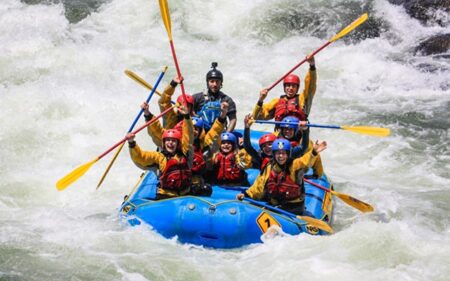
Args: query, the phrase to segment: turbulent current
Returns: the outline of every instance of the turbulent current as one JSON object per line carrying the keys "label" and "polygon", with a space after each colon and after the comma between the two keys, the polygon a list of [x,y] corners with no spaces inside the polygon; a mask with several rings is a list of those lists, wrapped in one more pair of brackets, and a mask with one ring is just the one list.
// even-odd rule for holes
{"label": "turbulent current", "polygon": [[[124,148],[99,191],[95,188],[112,155],[102,158],[83,176],[64,191],[56,191],[55,182],[80,165],[92,160],[123,138],[149,92],[123,73],[128,68],[153,84],[165,65],[170,67],[161,83],[165,86],[176,74],[166,31],[162,22],[158,2],[149,0],[35,1],[1,0],[0,6],[0,280],[407,280],[448,280],[450,275],[450,154],[449,150],[450,104],[450,63],[447,55],[414,56],[413,48],[425,37],[449,31],[448,25],[424,25],[409,16],[404,9],[385,0],[362,1],[354,0],[257,0],[251,1],[217,0],[169,1],[173,40],[187,92],[194,93],[205,89],[205,75],[212,61],[217,61],[224,76],[223,91],[235,99],[238,109],[238,127],[243,128],[243,116],[252,110],[261,89],[269,86],[309,53],[319,47],[365,11],[371,18],[355,31],[332,44],[316,55],[318,86],[310,117],[312,123],[321,124],[388,127],[392,136],[380,138],[340,130],[312,129],[312,138],[328,141],[328,148],[322,155],[325,169],[338,191],[373,204],[375,212],[364,215],[336,199],[334,221],[335,235],[319,237],[307,235],[264,238],[264,243],[234,250],[212,250],[165,239],[146,226],[130,227],[118,217],[118,209],[125,195],[131,191],[141,172],[132,162]],[[155,149],[145,131],[136,137],[143,149]],[[306,63],[294,72],[304,78],[307,71]],[[267,99],[281,94],[282,87],[276,86]],[[270,131],[270,126],[257,124],[252,128]],[[158,112],[155,97],[151,102],[152,111]]]}

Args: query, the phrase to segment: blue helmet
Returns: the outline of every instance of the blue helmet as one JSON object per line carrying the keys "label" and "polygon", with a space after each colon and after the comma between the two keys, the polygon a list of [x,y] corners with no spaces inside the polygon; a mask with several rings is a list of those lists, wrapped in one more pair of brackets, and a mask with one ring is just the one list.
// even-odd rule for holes
{"label": "blue helmet", "polygon": [[291,148],[291,144],[288,140],[284,139],[276,139],[272,144],[272,151],[274,152],[280,150],[286,150],[284,151],[290,152]]}
{"label": "blue helmet", "polygon": [[224,141],[230,141],[234,144],[238,143],[237,142],[236,136],[233,133],[225,132],[221,134],[221,139],[222,143]]}
{"label": "blue helmet", "polygon": [[204,123],[202,119],[198,117],[192,117],[193,126],[203,129],[204,127]]}
{"label": "blue helmet", "polygon": [[289,116],[285,117],[284,117],[281,122],[291,123],[293,124],[280,124],[280,127],[283,128],[291,128],[295,130],[297,130],[299,121],[300,121],[297,117]]}

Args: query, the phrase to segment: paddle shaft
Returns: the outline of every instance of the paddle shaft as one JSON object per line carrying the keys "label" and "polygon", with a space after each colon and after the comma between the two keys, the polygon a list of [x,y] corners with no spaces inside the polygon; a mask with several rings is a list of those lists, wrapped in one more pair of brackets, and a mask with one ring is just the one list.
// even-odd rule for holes
{"label": "paddle shaft", "polygon": [[259,201],[246,197],[245,196],[243,200],[247,201],[255,205],[269,209],[275,212],[277,212],[285,215],[291,218],[295,218],[296,220],[296,215],[294,214],[279,208],[273,207],[269,205]]}
{"label": "paddle shaft", "polygon": [[327,232],[332,233],[334,232],[332,228],[325,222],[321,220],[312,217],[306,216],[298,216],[294,214],[284,210],[270,206],[264,203],[250,199],[250,198],[247,197],[243,199],[253,204],[262,207],[267,208],[275,212],[277,212],[285,215],[291,218],[291,219],[300,220],[307,224],[314,226]]}
{"label": "paddle shaft", "polygon": [[307,56],[306,58],[301,61],[284,75],[267,89],[270,90],[281,81],[288,75],[305,62],[308,58],[313,56],[329,45],[333,42],[339,39],[344,36],[350,32],[358,26],[367,20],[368,16],[368,14],[366,13],[362,15],[357,19],[347,26],[327,42]]}
{"label": "paddle shaft", "polygon": [[[167,33],[168,31],[169,41],[173,58],[177,73],[178,76],[180,80],[180,84],[181,90],[182,93],[185,106],[187,106],[187,100],[186,96],[182,77],[175,50],[174,44],[172,38],[171,32],[171,28],[169,12],[167,1],[163,1],[165,8],[161,10],[163,14],[163,20],[166,27]],[[160,4],[161,6],[161,2],[160,0]]]}
{"label": "paddle shaft", "polygon": [[[154,122],[159,118],[164,115],[168,112],[173,109],[173,105],[165,110],[160,114],[159,115],[154,117],[143,125],[131,133],[136,134]],[[103,157],[120,145],[126,141],[128,139],[125,137],[122,139],[110,148],[103,153],[97,157],[97,160],[101,159]]]}
{"label": "paddle shaft", "polygon": [[[167,67],[165,67],[165,68],[160,74],[154,86],[146,100],[146,103],[149,103],[157,88],[167,69]],[[141,116],[143,115],[144,109],[141,108],[140,112],[139,112],[129,129],[128,132],[129,133],[131,132]]]}
{"label": "paddle shaft", "polygon": [[[125,143],[122,143],[111,160],[110,162],[97,185],[97,189],[100,187],[109,172],[111,168],[121,151]],[[151,90],[151,91],[146,100],[146,103],[149,103],[159,84],[165,73],[167,69],[166,65],[163,70],[160,74],[156,82],[154,87]],[[141,109],[127,132],[131,132],[141,116],[145,109]]]}
{"label": "paddle shaft", "polygon": [[327,192],[333,193],[333,191],[313,182],[309,180],[304,178],[303,180],[307,183],[312,185],[318,188]]}
{"label": "paddle shaft", "polygon": [[[294,123],[289,122],[275,121],[257,120],[255,120],[255,123],[268,124],[272,124],[287,125],[291,125]],[[335,125],[329,125],[311,124],[307,124],[305,125],[309,127],[326,128],[337,129],[341,129],[341,126]]]}
{"label": "paddle shaft", "polygon": [[350,206],[359,210],[362,212],[371,212],[375,209],[371,205],[367,203],[349,195],[343,194],[330,189],[328,189],[307,179],[304,179],[304,181],[318,188],[330,193],[334,195],[343,201]]}
{"label": "paddle shaft", "polygon": [[319,48],[314,51],[309,55],[292,68],[280,78],[269,87],[267,88],[269,92],[271,90],[278,84],[286,77],[299,67],[308,60],[308,58],[313,56],[319,52],[332,43],[332,41],[328,41]]}
{"label": "paddle shaft", "polygon": [[[127,76],[133,79],[133,80],[137,82],[144,87],[151,91],[153,90],[153,86],[152,86],[139,76],[135,73],[129,70],[126,70],[124,71]],[[155,90],[155,93],[160,96],[162,96],[162,94],[157,90]],[[172,104],[175,104],[175,102],[171,101]]]}

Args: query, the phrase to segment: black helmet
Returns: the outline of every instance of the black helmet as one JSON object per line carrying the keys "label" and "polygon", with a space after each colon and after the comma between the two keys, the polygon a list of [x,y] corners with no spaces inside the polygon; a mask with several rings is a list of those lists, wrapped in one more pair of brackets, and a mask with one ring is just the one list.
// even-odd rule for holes
{"label": "black helmet", "polygon": [[217,79],[223,82],[223,74],[217,69],[215,68],[219,65],[218,64],[217,62],[212,62],[211,66],[212,70],[208,71],[206,75],[206,81],[208,81],[210,79]]}

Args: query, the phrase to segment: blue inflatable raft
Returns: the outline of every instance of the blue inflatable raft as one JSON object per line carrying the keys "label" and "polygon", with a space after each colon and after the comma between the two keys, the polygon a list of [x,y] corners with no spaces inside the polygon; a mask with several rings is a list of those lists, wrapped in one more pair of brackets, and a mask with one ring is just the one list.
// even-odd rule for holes
{"label": "blue inflatable raft", "polygon": [[[155,196],[158,179],[154,171],[147,171],[141,178],[136,187],[123,203],[120,210],[123,217],[132,225],[138,225],[143,222],[149,225],[156,231],[166,238],[177,237],[181,243],[187,243],[214,248],[235,248],[261,242],[262,235],[271,230],[273,226],[277,226],[285,233],[292,235],[304,233],[315,235],[323,235],[327,233],[299,219],[295,215],[254,200],[246,201],[235,200],[236,195],[248,187],[213,186],[213,191],[210,197],[190,196],[185,196],[155,201],[151,199]],[[305,182],[305,207],[314,217],[327,223],[331,224],[333,206],[330,194]],[[317,179],[311,179],[311,181],[327,188],[332,188],[327,176]],[[251,169],[247,171],[250,183],[252,183],[260,171]],[[257,141],[262,133],[257,132],[252,140],[253,144],[257,146]]]}

